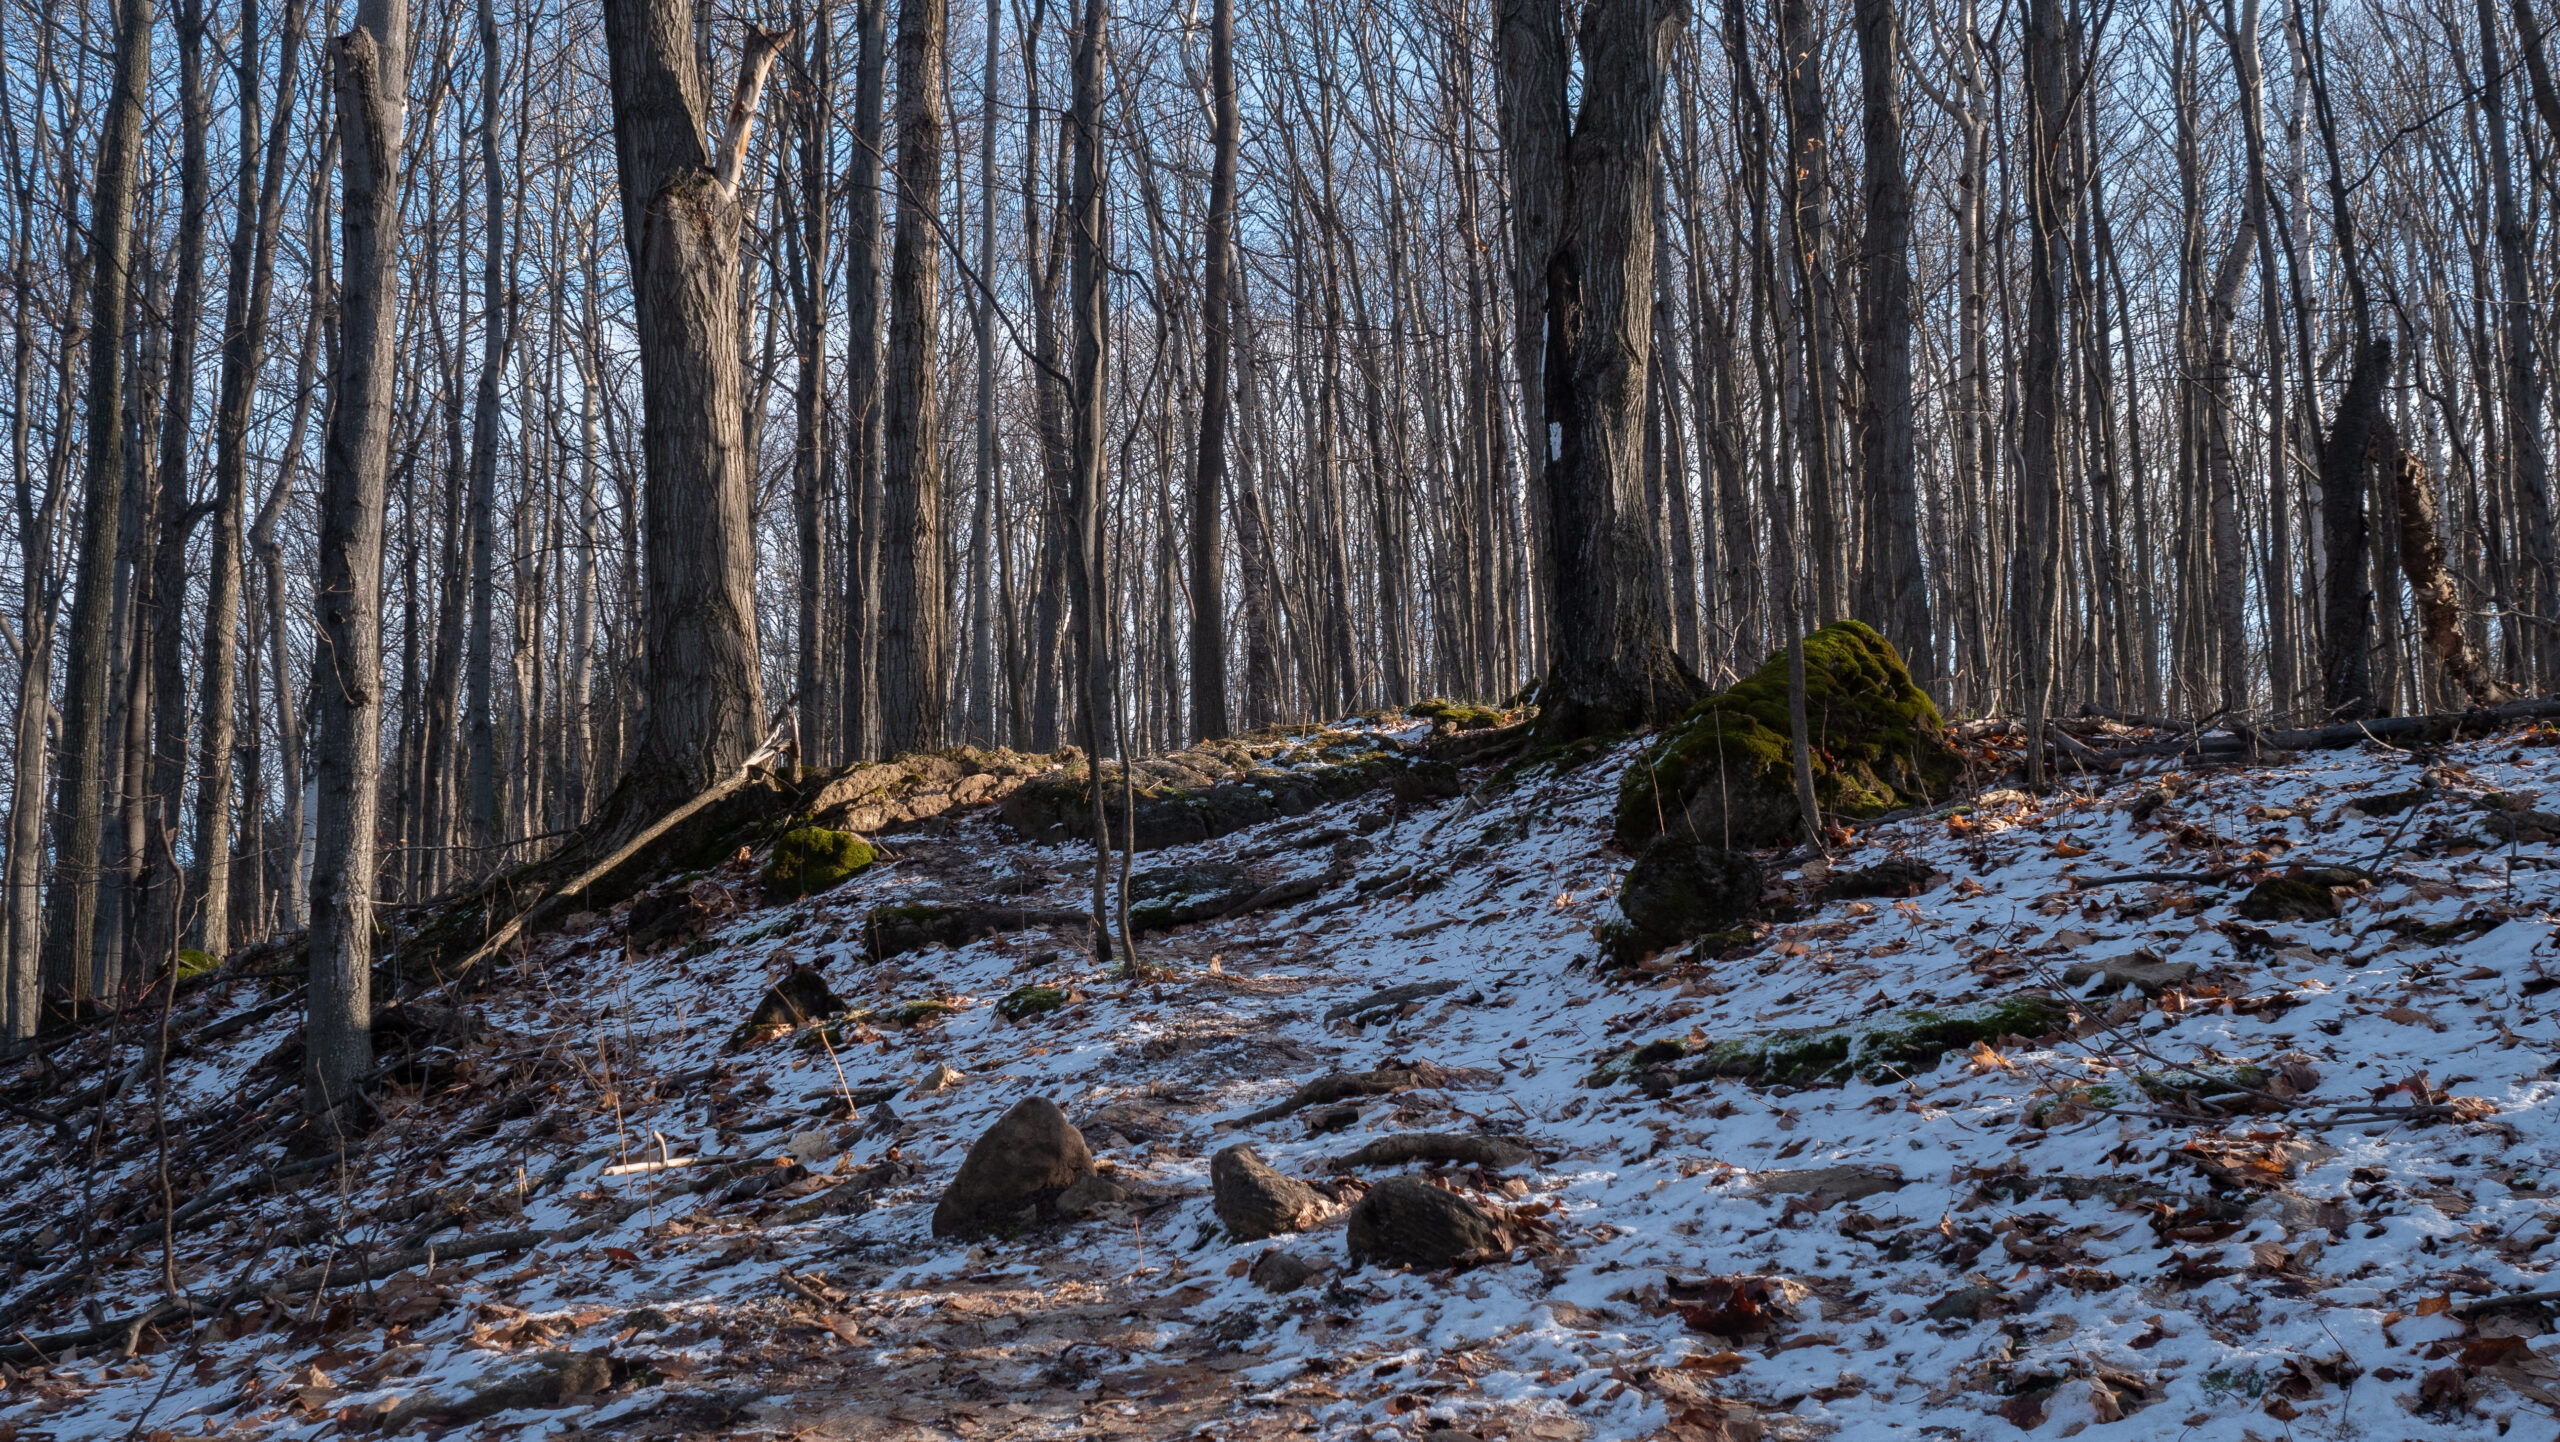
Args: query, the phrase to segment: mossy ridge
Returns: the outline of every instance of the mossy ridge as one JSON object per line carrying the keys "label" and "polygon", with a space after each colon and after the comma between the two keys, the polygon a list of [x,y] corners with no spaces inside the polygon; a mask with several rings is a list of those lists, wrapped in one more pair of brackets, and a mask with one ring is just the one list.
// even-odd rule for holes
{"label": "mossy ridge", "polygon": [[[1616,829],[1619,843],[1631,848],[1686,819],[1705,841],[1743,846],[1776,844],[1792,838],[1801,823],[1794,792],[1788,701],[1788,654],[1782,648],[1731,689],[1703,699],[1629,766],[1621,782]],[[1805,637],[1806,703],[1817,801],[1827,813],[1864,819],[1948,793],[1961,775],[1963,759],[1942,740],[1943,719],[1889,642],[1864,622],[1843,619]],[[1692,804],[1703,801],[1715,815],[1712,835],[1698,828]]]}
{"label": "mossy ridge", "polygon": [[2007,1036],[2041,1036],[2059,1029],[2072,1013],[2067,1003],[2045,996],[2023,995],[1951,1010],[1919,1009],[1822,1027],[1780,1030],[1761,1037],[1696,1041],[1665,1037],[1605,1060],[1589,1079],[1591,1086],[1610,1086],[1657,1067],[1669,1067],[1681,1082],[1727,1076],[1759,1085],[1837,1085],[1854,1078],[1880,1083],[1932,1070],[1944,1053]]}
{"label": "mossy ridge", "polygon": [[1443,723],[1457,730],[1473,730],[1503,725],[1506,717],[1500,709],[1434,697],[1405,708],[1405,715],[1411,718]]}

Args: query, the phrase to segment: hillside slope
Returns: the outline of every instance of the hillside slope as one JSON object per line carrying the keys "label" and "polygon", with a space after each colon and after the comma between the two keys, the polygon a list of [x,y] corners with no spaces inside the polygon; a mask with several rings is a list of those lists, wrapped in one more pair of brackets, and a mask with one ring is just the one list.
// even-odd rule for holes
{"label": "hillside slope", "polygon": [[[130,1315],[178,1291],[241,1305],[8,1356],[0,1435],[314,1437],[386,1426],[411,1435],[926,1437],[1976,1438],[2560,1437],[2560,1354],[2541,1306],[2560,1194],[2551,912],[2560,821],[2531,805],[2554,754],[2532,733],[2410,754],[2377,747],[1974,803],[1872,827],[1827,862],[1781,861],[1751,944],[1604,975],[1591,959],[1628,859],[1608,844],[1624,750],[1441,802],[1369,796],[1137,859],[1170,901],[1222,886],[1305,897],[1144,937],[1145,982],[1091,965],[1072,930],[1032,929],[872,960],[863,937],[876,908],[949,901],[1068,911],[1089,893],[1082,847],[1024,844],[985,806],[881,839],[890,858],[814,899],[763,905],[752,855],[686,883],[707,929],[631,952],[620,912],[533,941],[458,1012],[411,1007],[379,1128],[350,1156],[295,1162],[261,1127],[290,1103],[292,1006],[219,1037],[196,1034],[280,994],[252,977],[193,996],[167,1074],[169,1197],[252,1183],[164,1236],[151,1069],[100,1036],[9,1076],[0,1229],[16,1251],[5,1302],[21,1343]],[[934,1206],[975,1138],[1028,1095],[1056,1101],[1117,1184],[1079,1218],[976,1242],[934,1237]],[[1438,1273],[1349,1264],[1344,1211],[1363,1187],[1414,1170],[1469,1195],[1508,1231],[1508,1257]],[[1210,1157],[1238,1141],[1320,1191],[1308,1230],[1238,1244],[1212,1211]],[[768,988],[804,965],[853,1010],[830,1026],[738,1034]],[[1336,1165],[1382,1135],[1459,1136],[1473,1161]],[[1917,860],[1907,894],[1823,901],[1823,886],[1893,856]],[[1368,1073],[1372,1094],[1273,1108],[1331,1073]],[[2009,1036],[2021,996],[2074,1000],[2057,1028]],[[102,1126],[61,1093],[125,1075]]]}

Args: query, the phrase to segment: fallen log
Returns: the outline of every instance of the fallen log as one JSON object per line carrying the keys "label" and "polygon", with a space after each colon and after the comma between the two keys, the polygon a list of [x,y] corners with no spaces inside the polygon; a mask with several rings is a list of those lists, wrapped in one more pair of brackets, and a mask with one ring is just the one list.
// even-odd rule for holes
{"label": "fallen log", "polygon": [[1441,1075],[1437,1068],[1424,1064],[1408,1068],[1382,1068],[1364,1072],[1335,1072],[1309,1081],[1286,1099],[1233,1121],[1232,1126],[1246,1126],[1279,1119],[1306,1107],[1358,1096],[1379,1096],[1437,1083]]}
{"label": "fallen log", "polygon": [[2286,751],[2341,749],[2369,741],[2390,745],[2439,745],[2462,738],[2489,735],[2521,722],[2560,718],[2560,699],[2539,699],[2457,712],[2351,721],[2315,728],[2213,733],[2104,749],[2088,748],[2072,752],[2074,760],[2092,769],[2116,767],[2130,761],[2157,757],[2227,755],[2251,750]]}

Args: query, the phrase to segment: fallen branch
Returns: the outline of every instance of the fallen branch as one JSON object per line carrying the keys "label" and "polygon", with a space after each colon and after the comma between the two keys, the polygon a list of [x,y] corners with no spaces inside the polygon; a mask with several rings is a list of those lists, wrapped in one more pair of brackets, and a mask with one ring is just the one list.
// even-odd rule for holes
{"label": "fallen branch", "polygon": [[1311,1080],[1286,1099],[1233,1121],[1230,1126],[1248,1126],[1279,1119],[1306,1107],[1356,1097],[1386,1095],[1435,1082],[1439,1072],[1426,1064],[1410,1068],[1382,1068],[1364,1072],[1336,1072]]}

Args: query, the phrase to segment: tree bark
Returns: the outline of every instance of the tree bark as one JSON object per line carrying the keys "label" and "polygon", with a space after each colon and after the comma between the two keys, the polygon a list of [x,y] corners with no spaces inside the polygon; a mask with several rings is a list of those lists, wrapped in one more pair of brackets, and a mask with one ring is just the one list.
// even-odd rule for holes
{"label": "tree bark", "polygon": [[942,64],[947,42],[947,0],[902,0],[898,17],[897,216],[891,272],[890,318],[882,411],[884,447],[879,681],[883,755],[938,748],[946,741],[950,639],[943,531],[943,467],[939,436],[938,343],[940,206],[946,105]]}
{"label": "tree bark", "polygon": [[1645,492],[1643,444],[1654,294],[1655,191],[1660,182],[1664,80],[1682,12],[1665,0],[1600,0],[1583,19],[1583,99],[1568,125],[1562,9],[1551,0],[1508,0],[1498,36],[1508,109],[1505,132],[1517,212],[1541,219],[1519,224],[1523,251],[1519,305],[1543,315],[1542,379],[1547,446],[1544,493],[1549,507],[1554,635],[1550,672],[1540,694],[1542,736],[1562,740],[1661,722],[1684,710],[1701,688],[1672,646],[1656,580],[1659,568]]}
{"label": "tree bark", "polygon": [[362,0],[357,27],[332,43],[343,189],[337,352],[322,483],[314,699],[318,722],[316,848],[313,872],[305,1073],[312,1115],[341,1119],[374,1061],[370,1039],[378,756],[382,695],[380,582],[396,324],[397,176],[405,123],[407,0]]}
{"label": "tree bark", "polygon": [[1203,380],[1197,451],[1191,490],[1191,734],[1194,739],[1222,738],[1228,731],[1227,665],[1221,501],[1227,478],[1227,437],[1233,334],[1234,221],[1241,128],[1234,64],[1234,0],[1213,0],[1209,68],[1213,152],[1203,276]]}
{"label": "tree bark", "polygon": [[2061,288],[2067,275],[2070,202],[2067,179],[2066,73],[2060,0],[2028,0],[2025,42],[2027,117],[2030,283],[2023,375],[2018,536],[2011,583],[2028,738],[2027,781],[2032,790],[2044,785],[2043,732],[2054,679],[2053,623],[2059,550],[2054,533],[2060,521],[2061,422],[2064,342]]}
{"label": "tree bark", "polygon": [[216,957],[227,954],[231,938],[233,763],[242,592],[248,425],[265,349],[275,257],[283,213],[281,200],[299,73],[299,57],[306,18],[306,0],[288,0],[283,19],[273,122],[265,120],[259,91],[263,84],[257,0],[244,0],[240,11],[238,213],[230,246],[216,415],[212,542],[201,658],[201,741],[195,835],[202,949]]}
{"label": "tree bark", "polygon": [[1932,690],[1937,680],[1929,598],[1921,557],[1919,492],[1916,472],[1912,362],[1911,190],[1905,167],[1900,32],[1893,0],[1857,0],[1855,11],[1862,89],[1866,230],[1864,262],[1864,443],[1861,454],[1867,511],[1869,616],[1900,651],[1918,684]]}
{"label": "tree bark", "polygon": [[471,872],[490,864],[499,835],[494,694],[495,511],[498,433],[501,422],[499,384],[511,344],[508,281],[505,264],[506,177],[501,174],[496,130],[502,69],[493,0],[478,0],[478,28],[482,71],[479,140],[485,222],[481,296],[481,347],[475,387],[465,526],[469,592],[468,653],[464,668],[466,742],[468,753],[467,797],[471,830]]}
{"label": "tree bark", "polygon": [[756,746],[762,724],[761,676],[756,643],[750,461],[744,446],[737,298],[740,215],[736,189],[757,98],[780,36],[751,31],[720,152],[709,149],[710,99],[690,31],[693,12],[685,0],[606,0],[605,13],[617,155],[643,387],[642,449],[649,482],[642,521],[646,576],[645,713],[633,753],[580,854],[603,849],[737,770]]}
{"label": "tree bark", "polygon": [[881,170],[887,54],[887,0],[857,0],[857,43],[853,141],[847,185],[847,439],[851,457],[849,481],[852,518],[847,675],[843,703],[844,746],[853,758],[881,755],[878,680],[882,495],[882,435],[880,353]]}
{"label": "tree bark", "polygon": [[149,79],[152,14],[151,0],[118,0],[113,84],[103,122],[89,224],[90,315],[82,514],[69,633],[55,825],[56,883],[51,894],[44,980],[82,999],[89,995],[98,898],[112,610],[119,541],[119,509],[124,480],[123,412],[126,322],[130,301],[132,224]]}

